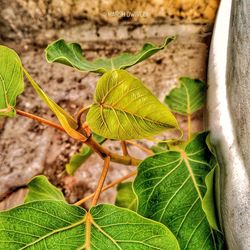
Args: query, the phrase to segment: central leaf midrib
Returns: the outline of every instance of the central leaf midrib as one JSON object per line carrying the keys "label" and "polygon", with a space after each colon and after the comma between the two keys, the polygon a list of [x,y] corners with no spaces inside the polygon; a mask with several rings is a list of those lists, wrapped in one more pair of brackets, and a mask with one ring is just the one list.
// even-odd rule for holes
{"label": "central leaf midrib", "polygon": [[[199,189],[197,182],[196,182],[194,174],[191,166],[189,162],[189,159],[186,152],[184,150],[180,150],[181,155],[184,161],[193,182],[193,183],[198,195],[199,200],[200,198],[201,204],[203,200],[202,195]],[[215,248],[216,246],[216,244],[214,238],[214,234],[212,229],[209,223],[208,222],[210,230],[212,237]]]}
{"label": "central leaf midrib", "polygon": [[[164,127],[167,127],[165,126],[167,125],[163,123],[156,120],[154,120],[141,116],[137,114],[134,114],[126,110],[123,110],[108,104],[105,104],[95,103],[101,107],[117,111],[121,112],[125,112],[127,114],[131,116],[133,116],[152,123],[160,125]],[[169,127],[170,127],[170,125],[166,126]],[[171,127],[173,127],[172,125]]]}
{"label": "central leaf midrib", "polygon": [[185,83],[183,83],[183,87],[184,86],[187,97],[187,114],[191,114],[190,105],[190,97],[188,89]]}
{"label": "central leaf midrib", "polygon": [[197,192],[199,199],[200,197],[201,203],[202,201],[202,196],[197,183],[195,179],[195,178],[192,168],[190,164],[187,156],[185,151],[181,150],[180,151],[181,155],[183,160],[184,160],[185,164],[187,167],[189,174],[190,175],[193,182],[195,188]]}

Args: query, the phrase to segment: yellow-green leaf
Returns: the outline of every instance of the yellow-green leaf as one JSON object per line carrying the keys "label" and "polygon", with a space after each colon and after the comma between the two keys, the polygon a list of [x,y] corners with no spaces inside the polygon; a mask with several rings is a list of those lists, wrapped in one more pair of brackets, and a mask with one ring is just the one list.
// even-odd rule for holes
{"label": "yellow-green leaf", "polygon": [[144,60],[153,55],[159,51],[165,48],[175,37],[167,37],[162,45],[158,46],[151,43],[146,43],[140,51],[135,54],[125,53],[122,54],[109,59],[97,59],[91,62],[86,59],[83,54],[83,51],[80,45],[76,43],[67,43],[62,39],[54,42],[47,47],[45,51],[46,53],[46,57],[49,62],[56,62],[70,66],[82,71],[87,71],[91,72],[104,73],[110,70],[115,69],[124,69],[132,66]]}
{"label": "yellow-green leaf", "polygon": [[19,57],[14,50],[4,46],[0,45],[0,116],[6,116],[13,117],[15,114],[15,110],[16,100],[17,96],[21,94],[24,89],[23,74],[21,64]]}
{"label": "yellow-green leaf", "polygon": [[23,68],[24,73],[35,90],[41,98],[48,106],[51,110],[57,117],[62,126],[69,135],[73,138],[84,141],[86,140],[86,137],[81,134],[77,131],[76,132],[77,124],[77,123],[74,118],[70,115],[58,105],[48,96],[46,94],[40,87],[33,79],[25,69]]}
{"label": "yellow-green leaf", "polygon": [[99,80],[96,88],[94,104],[91,106],[86,119],[88,124],[92,131],[106,138],[122,140],[131,139],[149,138],[167,129],[179,128],[177,121],[171,111],[156,98],[143,84],[140,80],[123,70],[114,70],[104,74]]}
{"label": "yellow-green leaf", "polygon": [[195,79],[191,79],[187,77],[181,77],[179,80],[179,85],[172,90],[171,91],[165,98],[166,103],[172,111],[183,115],[190,114],[191,114],[200,109],[204,106],[205,100],[206,87],[205,83],[199,80]]}

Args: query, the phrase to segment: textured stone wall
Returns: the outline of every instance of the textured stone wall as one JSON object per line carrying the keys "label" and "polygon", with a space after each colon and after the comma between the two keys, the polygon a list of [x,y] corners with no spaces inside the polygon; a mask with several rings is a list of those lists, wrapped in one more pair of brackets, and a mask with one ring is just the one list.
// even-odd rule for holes
{"label": "textured stone wall", "polygon": [[[203,23],[212,23],[214,19],[219,2],[219,0],[127,0],[99,0],[95,1],[87,0],[14,0],[10,1],[6,0],[0,0],[0,4],[1,8],[0,13],[0,33],[2,38],[21,39],[30,38],[32,42],[36,41],[36,36],[40,35],[57,36],[57,30],[66,29],[73,26],[80,26],[89,23],[91,23],[98,27],[105,25],[119,25],[123,24],[132,25],[169,23],[169,24],[192,23],[200,24]],[[43,34],[45,32],[50,34]]]}

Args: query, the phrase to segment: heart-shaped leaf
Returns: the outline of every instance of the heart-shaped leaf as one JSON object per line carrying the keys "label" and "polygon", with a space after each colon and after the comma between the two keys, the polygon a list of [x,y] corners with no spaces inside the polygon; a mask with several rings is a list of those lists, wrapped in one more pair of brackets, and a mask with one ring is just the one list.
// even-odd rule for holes
{"label": "heart-shaped leaf", "polygon": [[175,88],[165,97],[165,101],[166,103],[172,111],[183,115],[190,114],[191,114],[200,109],[204,106],[205,100],[206,87],[205,83],[201,81],[196,79],[192,79],[185,77],[181,77],[179,80],[179,85]]}
{"label": "heart-shaped leaf", "polygon": [[175,250],[179,249],[178,242],[171,232],[163,225],[145,218],[129,210],[116,207],[112,205],[101,205],[91,208],[89,213],[80,207],[69,205],[62,201],[43,200],[30,202],[10,210],[0,213],[0,249],[16,250],[17,249],[42,249],[67,250],[84,249],[88,250],[92,249],[109,250],[123,249],[144,250],[154,249],[169,250]]}
{"label": "heart-shaped leaf", "polygon": [[213,198],[213,176],[214,166],[209,164],[213,156],[206,144],[206,139],[207,133],[201,133],[188,143],[184,149],[172,150],[149,157],[141,163],[138,169],[138,174],[134,182],[134,190],[138,198],[138,213],[144,216],[155,220],[167,225],[177,238],[181,249],[222,249],[221,233],[215,230],[218,230],[216,215],[215,201]]}
{"label": "heart-shaped leaf", "polygon": [[78,140],[86,141],[87,138],[76,130],[77,126],[77,123],[74,118],[70,115],[52,100],[40,87],[33,79],[27,71],[23,68],[23,70],[27,78],[37,93],[40,97],[48,106],[51,110],[57,117],[62,126],[68,134],[70,136]]}
{"label": "heart-shaped leaf", "polygon": [[21,94],[24,89],[23,74],[21,64],[19,57],[14,50],[11,49],[4,46],[0,45],[0,116],[7,116],[12,117],[16,114],[15,110],[16,100],[17,96]]}
{"label": "heart-shaped leaf", "polygon": [[26,204],[28,202],[40,200],[54,200],[65,201],[65,199],[62,192],[50,183],[46,177],[42,175],[34,177],[28,184],[29,191],[25,199]]}
{"label": "heart-shaped leaf", "polygon": [[132,188],[132,182],[124,182],[126,183],[122,183],[118,184],[117,189],[117,194],[115,204],[116,205],[120,207],[127,208],[133,211],[136,211],[137,207],[137,198]]}
{"label": "heart-shaped leaf", "polygon": [[[111,205],[99,205],[91,208],[89,212],[77,206],[68,205],[64,200],[61,193],[58,189],[48,182],[46,178],[42,176],[38,176],[33,179],[29,185],[28,202],[11,210],[0,213],[0,249],[8,249],[12,250],[21,249],[56,249],[60,250],[77,249],[98,249],[102,250],[111,249],[136,249],[140,250],[159,249],[166,250],[179,249],[178,242],[172,233],[163,225],[142,217],[134,212]],[[137,230],[141,234],[136,234]]]}
{"label": "heart-shaped leaf", "polygon": [[144,44],[143,48],[136,54],[124,53],[109,59],[97,59],[91,62],[86,59],[83,54],[83,51],[79,44],[75,43],[67,43],[63,40],[59,40],[49,45],[46,49],[46,57],[49,62],[56,62],[64,64],[75,68],[81,71],[87,71],[91,72],[104,73],[111,70],[116,69],[124,69],[132,66],[144,60],[153,55],[159,51],[165,48],[175,37],[167,37],[164,42],[161,46],[157,46],[153,44],[149,43]]}
{"label": "heart-shaped leaf", "polygon": [[179,128],[176,120],[171,111],[156,98],[143,84],[140,80],[123,70],[114,70],[104,74],[99,80],[96,88],[95,97],[95,101],[88,112],[86,120],[92,131],[106,138],[119,140],[136,139],[149,138],[169,128]]}

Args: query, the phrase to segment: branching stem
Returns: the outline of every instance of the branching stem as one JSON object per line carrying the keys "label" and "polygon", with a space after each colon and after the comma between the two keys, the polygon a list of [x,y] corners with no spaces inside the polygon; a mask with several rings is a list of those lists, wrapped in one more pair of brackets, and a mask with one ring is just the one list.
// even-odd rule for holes
{"label": "branching stem", "polygon": [[[136,175],[137,171],[138,170],[136,170],[132,172],[127,175],[120,178],[103,187],[101,191],[102,192],[107,190],[124,181]],[[76,205],[80,205],[87,201],[93,197],[94,197],[95,193],[93,193],[89,195],[80,200],[73,204]]]}
{"label": "branching stem", "polygon": [[[141,161],[141,160],[134,158],[130,156],[124,156],[116,154],[103,147],[99,144],[90,136],[84,143],[91,147],[93,151],[94,151],[98,154],[104,159],[105,157],[109,156],[111,161],[119,163],[126,165],[132,165],[137,166]],[[16,113],[22,116],[35,120],[39,122],[50,126],[51,127],[58,129],[63,132],[65,132],[64,128],[60,125],[51,121],[29,113],[18,109],[16,109]]]}
{"label": "branching stem", "polygon": [[85,143],[101,156],[104,160],[106,156],[109,156],[111,161],[126,165],[131,165],[136,166],[140,164],[141,160],[135,158],[128,155],[129,156],[122,156],[112,152],[103,147],[90,137]]}

